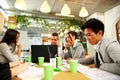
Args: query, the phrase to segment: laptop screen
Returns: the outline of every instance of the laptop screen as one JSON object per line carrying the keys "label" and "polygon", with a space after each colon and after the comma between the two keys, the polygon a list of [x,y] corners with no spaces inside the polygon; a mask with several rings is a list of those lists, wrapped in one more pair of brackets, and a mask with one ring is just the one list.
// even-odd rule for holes
{"label": "laptop screen", "polygon": [[58,56],[58,49],[57,45],[31,45],[31,50],[32,62],[34,63],[38,63],[38,57],[45,57],[44,60],[44,62],[50,62],[50,58],[54,58],[54,57]]}

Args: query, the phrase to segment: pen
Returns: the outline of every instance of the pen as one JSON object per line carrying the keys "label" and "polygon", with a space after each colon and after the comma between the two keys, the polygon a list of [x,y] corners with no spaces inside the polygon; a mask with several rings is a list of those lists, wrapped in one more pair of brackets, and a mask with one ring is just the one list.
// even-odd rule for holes
{"label": "pen", "polygon": [[25,59],[24,58],[23,63],[25,63]]}

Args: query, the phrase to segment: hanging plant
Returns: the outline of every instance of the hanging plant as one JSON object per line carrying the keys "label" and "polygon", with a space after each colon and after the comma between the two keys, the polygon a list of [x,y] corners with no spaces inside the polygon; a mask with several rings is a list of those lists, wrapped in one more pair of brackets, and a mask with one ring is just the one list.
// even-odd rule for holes
{"label": "hanging plant", "polygon": [[41,20],[43,21],[43,25],[47,28],[50,28],[52,26],[49,24],[50,23],[45,20],[45,19]]}
{"label": "hanging plant", "polygon": [[10,29],[14,29],[18,27],[15,25],[9,25],[8,28]]}
{"label": "hanging plant", "polygon": [[[31,24],[30,19],[34,20],[36,23],[36,24],[40,24],[47,28],[50,28],[52,25],[47,21],[46,20],[46,19],[38,17],[35,17],[34,15],[34,17],[22,15],[23,16],[17,15],[16,18],[17,18],[17,22],[23,26],[27,27],[27,26]],[[71,20],[60,20],[54,25],[56,26],[60,25],[61,26],[64,28],[68,28],[72,26],[77,26],[81,27],[83,24],[84,23],[80,20],[73,19]]]}
{"label": "hanging plant", "polygon": [[77,20],[73,19],[74,20],[70,20],[70,24],[71,26],[76,25],[80,27],[84,24],[83,23],[81,20]]}
{"label": "hanging plant", "polygon": [[29,21],[30,17],[23,15],[25,16],[22,16],[18,15],[17,17],[16,15],[17,21],[17,22],[23,26],[27,26],[26,27],[32,23]]}
{"label": "hanging plant", "polygon": [[31,19],[32,19],[37,23],[35,24],[40,24],[40,21],[42,21],[42,19],[38,17],[31,17]]}

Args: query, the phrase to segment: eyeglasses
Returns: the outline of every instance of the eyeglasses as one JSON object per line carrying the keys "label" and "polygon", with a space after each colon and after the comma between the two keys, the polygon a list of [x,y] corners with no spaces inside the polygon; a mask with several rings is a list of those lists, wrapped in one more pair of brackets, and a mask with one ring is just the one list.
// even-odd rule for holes
{"label": "eyeglasses", "polygon": [[93,33],[88,33],[84,35],[86,36],[84,37],[91,37],[95,34]]}

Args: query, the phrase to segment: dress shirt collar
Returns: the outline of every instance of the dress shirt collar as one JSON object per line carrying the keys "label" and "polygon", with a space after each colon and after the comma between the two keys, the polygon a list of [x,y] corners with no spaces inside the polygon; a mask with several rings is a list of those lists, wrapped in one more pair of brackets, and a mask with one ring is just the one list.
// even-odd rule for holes
{"label": "dress shirt collar", "polygon": [[102,42],[103,38],[95,45],[94,46],[95,51],[97,51],[101,42]]}
{"label": "dress shirt collar", "polygon": [[75,40],[75,42],[73,46],[73,48],[76,47],[77,43],[78,40]]}

